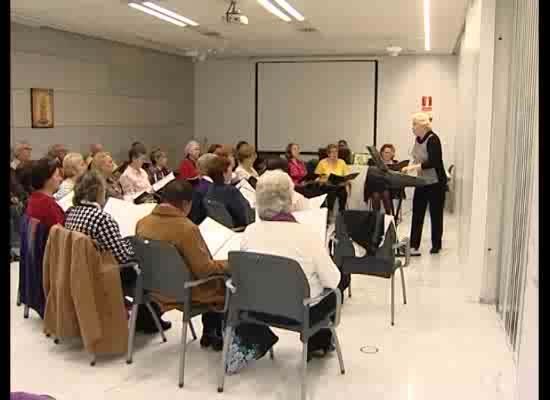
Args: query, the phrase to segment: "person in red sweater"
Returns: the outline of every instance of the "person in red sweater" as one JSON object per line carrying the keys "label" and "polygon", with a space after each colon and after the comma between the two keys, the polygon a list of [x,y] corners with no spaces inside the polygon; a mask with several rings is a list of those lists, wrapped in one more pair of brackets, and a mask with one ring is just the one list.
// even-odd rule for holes
{"label": "person in red sweater", "polygon": [[55,224],[64,224],[65,216],[63,209],[58,205],[53,196],[58,189],[62,181],[62,177],[59,162],[51,159],[44,158],[34,162],[32,169],[32,186],[34,190],[27,203],[26,215],[36,219],[46,226],[48,230]]}
{"label": "person in red sweater", "polygon": [[184,152],[184,160],[180,163],[179,170],[179,179],[190,180],[194,180],[199,178],[200,174],[197,165],[197,161],[200,155],[201,150],[198,142],[194,141],[190,141],[185,147]]}
{"label": "person in red sweater", "polygon": [[288,163],[289,174],[291,178],[295,185],[301,185],[303,179],[307,174],[307,170],[304,162],[300,159],[300,155],[299,146],[295,143],[290,143],[287,147],[285,153]]}

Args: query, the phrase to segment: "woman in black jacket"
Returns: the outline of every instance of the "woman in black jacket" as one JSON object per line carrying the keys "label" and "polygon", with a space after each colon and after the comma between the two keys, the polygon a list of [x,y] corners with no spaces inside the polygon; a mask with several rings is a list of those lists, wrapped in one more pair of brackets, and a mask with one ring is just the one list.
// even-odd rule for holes
{"label": "woman in black jacket", "polygon": [[441,250],[443,230],[443,215],[447,178],[442,159],[442,149],[439,137],[433,132],[429,115],[422,113],[415,113],[412,118],[412,130],[416,138],[412,152],[413,164],[403,168],[403,172],[417,171],[419,176],[425,176],[435,178],[437,182],[430,185],[415,188],[413,200],[413,210],[410,240],[411,250],[411,255],[420,255],[418,250],[420,246],[424,219],[426,209],[429,205],[431,221],[432,248],[430,253],[437,254]]}

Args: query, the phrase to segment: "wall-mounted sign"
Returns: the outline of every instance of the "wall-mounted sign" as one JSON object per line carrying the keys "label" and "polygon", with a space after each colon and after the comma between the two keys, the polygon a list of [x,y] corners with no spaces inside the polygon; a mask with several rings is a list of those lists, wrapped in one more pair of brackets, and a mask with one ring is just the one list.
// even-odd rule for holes
{"label": "wall-mounted sign", "polygon": [[422,111],[425,112],[431,112],[432,110],[432,96],[422,96],[421,100],[422,104]]}

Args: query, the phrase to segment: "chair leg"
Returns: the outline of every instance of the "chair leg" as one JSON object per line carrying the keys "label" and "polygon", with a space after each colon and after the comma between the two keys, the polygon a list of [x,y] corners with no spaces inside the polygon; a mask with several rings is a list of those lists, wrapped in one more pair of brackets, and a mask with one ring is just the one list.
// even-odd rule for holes
{"label": "chair leg", "polygon": [[91,365],[92,367],[96,365],[96,356],[94,353],[92,356],[92,359],[90,363],[90,367]]}
{"label": "chair leg", "polygon": [[406,291],[404,276],[403,266],[402,268],[401,266],[400,271],[402,287],[403,299],[404,304],[407,304]]}
{"label": "chair leg", "polygon": [[396,274],[392,273],[391,278],[391,325],[394,326],[394,303],[395,303],[394,298],[395,291],[394,288],[395,284],[394,279],[395,275]]}
{"label": "chair leg", "polygon": [[306,400],[307,390],[307,363],[308,343],[306,339],[303,343],[302,364],[302,375],[301,396],[301,400]]}
{"label": "chair leg", "polygon": [[157,315],[153,309],[149,301],[148,303],[147,301],[146,306],[149,311],[150,312],[155,324],[162,338],[163,342],[167,342],[167,340],[162,327],[159,319]]}
{"label": "chair leg", "polygon": [[274,351],[272,347],[269,351],[270,359],[273,360],[274,358]]}
{"label": "chair leg", "polygon": [[17,298],[17,302],[16,304],[18,307],[21,306],[22,302],[21,304],[21,293],[19,289],[18,288]]}
{"label": "chair leg", "polygon": [[29,315],[29,307],[26,303],[24,306],[24,318],[27,319],[28,319]]}
{"label": "chair leg", "polygon": [[134,341],[135,337],[136,329],[136,324],[139,307],[138,304],[133,304],[131,312],[129,331],[128,348],[126,364],[131,364],[133,360]]}
{"label": "chair leg", "polygon": [[224,391],[225,368],[227,356],[231,339],[232,339],[232,332],[233,328],[231,326],[227,326],[225,329],[224,339],[223,346],[221,364],[218,377],[218,392],[220,393]]}
{"label": "chair leg", "polygon": [[189,327],[194,341],[197,340],[197,336],[191,319],[189,321]]}
{"label": "chair leg", "polygon": [[341,374],[345,374],[345,369],[342,354],[340,345],[336,330],[334,327],[330,328],[336,349],[340,367]]}
{"label": "chair leg", "polygon": [[186,351],[187,331],[188,323],[189,322],[184,319],[183,320],[182,328],[181,345],[180,363],[179,368],[179,387],[183,389],[184,383],[184,375],[185,361]]}
{"label": "chair leg", "polygon": [[351,298],[352,296],[351,282],[351,278],[349,283],[348,290],[348,297]]}

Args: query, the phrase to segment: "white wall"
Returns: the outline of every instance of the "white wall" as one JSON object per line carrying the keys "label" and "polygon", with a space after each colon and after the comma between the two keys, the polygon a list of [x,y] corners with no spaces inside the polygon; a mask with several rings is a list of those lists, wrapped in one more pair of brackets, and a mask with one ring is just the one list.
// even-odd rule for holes
{"label": "white wall", "polygon": [[[378,145],[388,142],[397,145],[398,157],[405,158],[413,142],[410,123],[410,114],[420,110],[421,95],[432,95],[434,102],[434,130],[443,138],[445,163],[449,165],[454,162],[454,143],[457,109],[457,56],[400,56],[400,57],[379,57],[378,116]],[[255,65],[253,60],[241,58],[237,59],[211,60],[195,64],[195,137],[201,140],[207,136],[209,143],[235,143],[239,140],[254,142]],[[339,138],[336,133],[335,141]]]}
{"label": "white wall", "polygon": [[[133,141],[140,140],[148,146],[161,145],[168,151],[171,165],[177,165],[183,146],[193,135],[194,72],[192,64],[188,59],[55,30],[33,28],[17,24],[11,24],[11,95],[12,99],[11,142],[26,138],[33,146],[33,157],[38,158],[44,155],[49,145],[62,142],[71,150],[87,152],[90,143],[100,142],[119,159],[126,159],[129,146]],[[54,129],[31,129],[30,91],[32,87],[54,89]]]}

